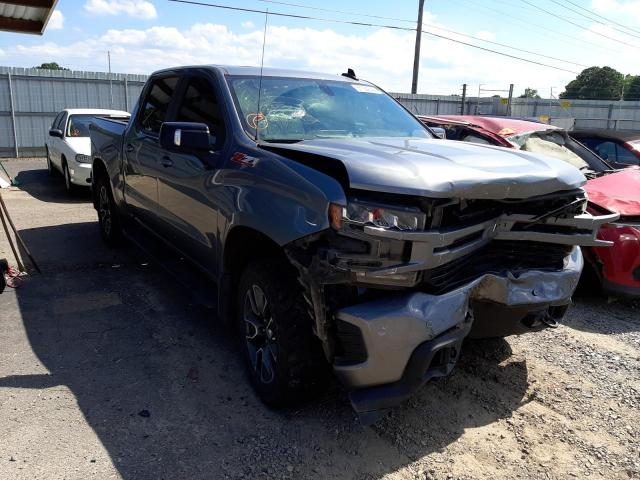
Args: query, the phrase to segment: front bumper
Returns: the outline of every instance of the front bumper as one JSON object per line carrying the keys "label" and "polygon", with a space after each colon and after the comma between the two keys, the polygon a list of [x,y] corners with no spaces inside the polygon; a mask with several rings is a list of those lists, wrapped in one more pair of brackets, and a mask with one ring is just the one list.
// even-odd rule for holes
{"label": "front bumper", "polygon": [[75,185],[89,187],[91,186],[91,177],[92,165],[89,163],[84,163],[70,162],[69,171],[71,182]]}
{"label": "front bumper", "polygon": [[611,242],[614,245],[610,248],[593,248],[590,253],[590,259],[595,260],[601,266],[600,271],[604,290],[609,293],[627,297],[640,297],[640,226],[612,223],[602,227],[598,233],[598,238]]}
{"label": "front bumper", "polygon": [[[347,307],[336,312],[336,319],[351,324],[360,330],[367,354],[366,361],[354,364],[334,364],[336,374],[348,388],[352,389],[351,398],[355,411],[362,412],[391,407],[401,401],[431,378],[449,374],[458,357],[462,342],[474,327],[474,306],[492,305],[501,307],[501,318],[490,319],[485,314],[481,322],[501,323],[500,334],[521,333],[523,316],[531,312],[543,312],[552,307],[562,307],[568,304],[578,282],[583,265],[583,258],[579,247],[574,247],[566,259],[564,271],[527,271],[516,276],[510,273],[504,275],[486,274],[459,288],[441,295],[433,295],[421,292],[402,292],[383,299]],[[518,315],[509,315],[509,311],[515,307]]]}

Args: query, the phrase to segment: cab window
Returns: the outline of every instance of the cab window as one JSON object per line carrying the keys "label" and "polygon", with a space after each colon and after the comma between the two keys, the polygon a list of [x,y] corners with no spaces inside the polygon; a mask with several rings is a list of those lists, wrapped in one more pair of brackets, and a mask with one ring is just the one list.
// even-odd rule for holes
{"label": "cab window", "polygon": [[170,104],[178,83],[178,77],[166,77],[155,80],[152,85],[142,107],[139,122],[143,130],[155,134],[159,134],[161,124],[166,121]]}
{"label": "cab window", "polygon": [[213,87],[207,79],[200,77],[191,77],[188,81],[186,89],[178,110],[176,121],[181,122],[187,122],[202,123],[206,124],[209,128],[211,143],[214,148],[220,148],[224,141],[224,124],[219,102],[217,101]]}

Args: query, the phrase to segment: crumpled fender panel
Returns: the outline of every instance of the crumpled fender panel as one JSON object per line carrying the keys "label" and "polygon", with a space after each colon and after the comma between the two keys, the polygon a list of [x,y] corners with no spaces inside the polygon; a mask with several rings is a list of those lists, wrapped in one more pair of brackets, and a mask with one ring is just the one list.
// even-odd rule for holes
{"label": "crumpled fender panel", "polygon": [[588,196],[590,202],[613,212],[619,213],[622,216],[640,216],[640,167],[631,167],[621,171],[589,180],[585,186]]}
{"label": "crumpled fender panel", "polygon": [[462,328],[469,319],[470,303],[475,300],[492,302],[506,306],[531,305],[567,305],[578,282],[583,266],[583,258],[579,247],[575,247],[567,259],[565,270],[552,272],[531,270],[516,276],[510,273],[504,276],[487,274],[464,286],[441,295],[432,295],[420,292],[405,292],[382,299],[343,308],[335,314],[338,319],[354,324],[361,330],[369,356],[365,362],[353,365],[335,365],[334,369],[338,377],[350,388],[360,388],[391,383],[399,380],[412,353],[421,344],[451,329]]}
{"label": "crumpled fender panel", "polygon": [[640,279],[636,273],[640,267],[640,226],[636,227],[625,225],[610,224],[602,227],[597,236],[602,239],[613,242],[613,248],[592,248],[593,252],[597,257],[602,266],[600,270],[604,282],[613,286],[627,287],[627,293],[640,297]]}

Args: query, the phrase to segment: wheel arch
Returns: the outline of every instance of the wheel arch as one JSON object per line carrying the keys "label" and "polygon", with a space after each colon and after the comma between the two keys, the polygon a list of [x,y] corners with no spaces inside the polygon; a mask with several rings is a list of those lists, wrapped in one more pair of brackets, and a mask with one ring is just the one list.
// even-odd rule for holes
{"label": "wheel arch", "polygon": [[265,258],[281,258],[290,264],[282,247],[266,234],[253,228],[241,225],[233,227],[226,236],[223,246],[221,267],[220,290],[218,309],[220,317],[223,321],[228,322],[232,319],[235,313],[235,299],[240,278],[244,269],[250,262]]}
{"label": "wheel arch", "polygon": [[102,178],[104,176],[109,179],[108,171],[104,163],[101,158],[97,157],[98,158],[94,158],[92,165],[91,180],[92,200],[94,208],[98,209],[98,195],[97,190],[95,187],[98,178]]}

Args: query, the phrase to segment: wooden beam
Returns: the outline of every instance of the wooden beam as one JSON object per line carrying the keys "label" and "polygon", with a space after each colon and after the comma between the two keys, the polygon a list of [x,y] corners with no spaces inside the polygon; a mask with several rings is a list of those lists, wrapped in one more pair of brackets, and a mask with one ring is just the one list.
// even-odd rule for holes
{"label": "wooden beam", "polygon": [[11,5],[31,7],[47,8],[51,8],[54,6],[55,0],[1,0],[0,3],[11,4]]}
{"label": "wooden beam", "polygon": [[0,30],[14,32],[31,33],[36,34],[40,34],[43,28],[43,22],[41,21],[18,19],[7,17],[0,17]]}

